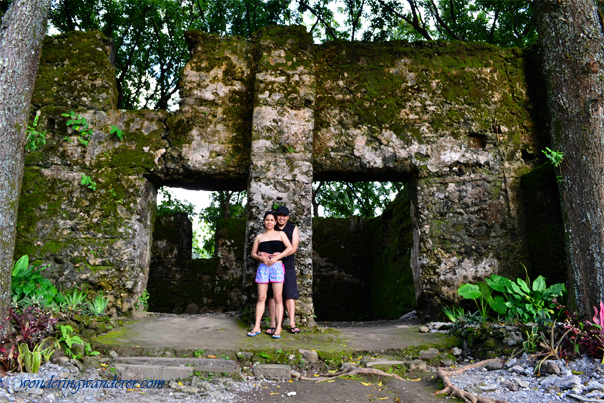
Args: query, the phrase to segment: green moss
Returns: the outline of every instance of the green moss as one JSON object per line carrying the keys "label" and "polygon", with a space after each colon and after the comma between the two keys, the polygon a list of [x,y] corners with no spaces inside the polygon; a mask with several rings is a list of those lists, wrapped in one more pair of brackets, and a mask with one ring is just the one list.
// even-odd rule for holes
{"label": "green moss", "polygon": [[[108,39],[98,31],[74,31],[69,33],[51,37],[46,37],[44,41],[36,83],[32,100],[32,104],[37,108],[47,105],[61,105],[73,108],[82,107],[104,110],[117,109],[117,89],[115,79],[115,70],[109,60],[109,54],[110,44]],[[86,96],[89,100],[87,104],[81,104]],[[83,77],[87,77],[83,83]]]}
{"label": "green moss", "polygon": [[[460,125],[464,117],[470,116],[478,132],[491,133],[495,123],[510,128],[531,127],[528,98],[522,93],[526,86],[522,51],[514,50],[503,50],[487,44],[477,43],[462,43],[426,42],[412,44],[396,41],[379,44],[349,43],[341,40],[316,46],[317,100],[315,127],[317,132],[333,127],[332,110],[347,111],[347,115],[340,118],[336,123],[341,126],[345,136],[349,129],[360,126],[370,126],[369,130],[391,130],[403,141],[407,143],[414,141],[423,142],[421,130],[426,123],[436,132],[445,131],[459,137],[467,135],[467,130]],[[509,130],[507,135],[500,135],[498,141],[512,144],[512,150],[518,150],[522,143],[523,130]],[[419,119],[408,119],[402,113],[418,102],[422,104],[415,112],[423,116]],[[317,138],[314,151],[321,153],[328,149],[322,144],[322,139]]]}

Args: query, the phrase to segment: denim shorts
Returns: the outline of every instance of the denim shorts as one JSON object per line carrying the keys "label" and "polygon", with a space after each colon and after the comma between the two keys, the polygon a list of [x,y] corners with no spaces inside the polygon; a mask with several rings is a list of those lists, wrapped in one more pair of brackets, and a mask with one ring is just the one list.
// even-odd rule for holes
{"label": "denim shorts", "polygon": [[258,283],[270,283],[268,282],[280,283],[284,282],[285,269],[282,263],[279,262],[267,267],[265,264],[261,263],[258,268],[255,281]]}

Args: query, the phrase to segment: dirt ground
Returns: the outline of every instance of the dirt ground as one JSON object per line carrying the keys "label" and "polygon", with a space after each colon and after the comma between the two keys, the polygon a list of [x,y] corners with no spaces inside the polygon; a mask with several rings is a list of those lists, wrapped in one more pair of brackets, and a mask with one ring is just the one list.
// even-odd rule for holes
{"label": "dirt ground", "polygon": [[[435,396],[431,395],[438,390],[438,378],[426,381],[402,381],[386,378],[364,377],[352,379],[336,379],[332,382],[317,383],[306,381],[280,383],[266,387],[254,392],[236,394],[245,402],[260,402],[265,403],[282,402],[303,403],[336,402],[364,403],[369,402],[388,402],[423,403],[442,402],[445,398],[441,395]],[[287,392],[296,392],[295,396],[287,396]]]}

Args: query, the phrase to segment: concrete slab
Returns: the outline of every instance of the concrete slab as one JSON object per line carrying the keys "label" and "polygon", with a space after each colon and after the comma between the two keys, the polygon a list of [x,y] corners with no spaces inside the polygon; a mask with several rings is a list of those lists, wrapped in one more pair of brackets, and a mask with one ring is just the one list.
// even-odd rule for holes
{"label": "concrete slab", "polygon": [[409,326],[394,322],[382,322],[377,325],[366,323],[360,325],[348,324],[334,324],[337,328],[322,328],[304,331],[296,335],[283,331],[281,339],[273,339],[264,333],[254,337],[246,337],[248,328],[229,315],[194,315],[188,316],[166,315],[153,318],[146,318],[128,323],[124,327],[93,339],[93,345],[106,351],[113,349],[122,355],[137,356],[147,355],[162,356],[162,351],[171,350],[179,355],[184,351],[201,350],[207,354],[233,354],[240,351],[256,351],[270,349],[282,349],[286,351],[297,351],[301,349],[314,350],[326,353],[335,353],[343,351],[370,352],[378,353],[390,350],[398,350],[408,347],[429,344],[438,348],[452,347],[455,339],[441,334],[419,333],[417,325]]}

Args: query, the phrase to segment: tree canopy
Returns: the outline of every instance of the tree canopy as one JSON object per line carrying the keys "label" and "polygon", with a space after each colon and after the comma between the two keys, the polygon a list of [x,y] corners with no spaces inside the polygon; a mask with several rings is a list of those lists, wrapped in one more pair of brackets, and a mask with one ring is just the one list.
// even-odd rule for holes
{"label": "tree canopy", "polygon": [[[318,41],[341,39],[348,40],[381,41],[399,39],[414,41],[419,40],[483,41],[501,46],[525,46],[537,40],[531,0],[257,0],[53,0],[50,18],[53,26],[61,32],[97,29],[114,40],[116,76],[119,95],[118,106],[124,109],[168,109],[178,102],[177,83],[180,72],[189,56],[184,39],[184,30],[198,29],[204,32],[248,37],[262,28],[271,25],[305,24]],[[0,0],[0,12],[9,5],[10,0]]]}
{"label": "tree canopy", "polygon": [[313,183],[313,214],[316,218],[320,215],[319,206],[322,206],[322,215],[329,217],[344,218],[354,216],[359,216],[370,218],[378,216],[387,206],[391,201],[391,196],[403,189],[403,184],[399,182],[340,182],[326,181]]}

